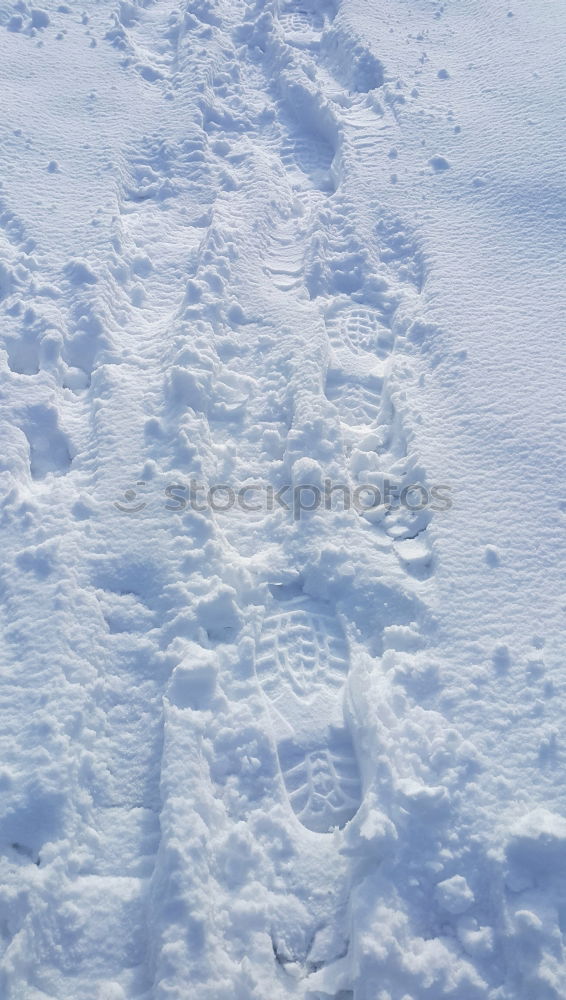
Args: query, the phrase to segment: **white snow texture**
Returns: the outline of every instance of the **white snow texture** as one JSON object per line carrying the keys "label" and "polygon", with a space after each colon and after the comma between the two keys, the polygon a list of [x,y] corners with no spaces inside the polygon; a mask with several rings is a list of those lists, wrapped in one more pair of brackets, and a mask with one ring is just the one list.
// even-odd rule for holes
{"label": "white snow texture", "polygon": [[564,342],[566,6],[553,0],[243,0],[39,0],[0,0],[0,481],[1,487],[0,1000],[564,1000],[566,993],[566,836],[564,628],[566,543]]}

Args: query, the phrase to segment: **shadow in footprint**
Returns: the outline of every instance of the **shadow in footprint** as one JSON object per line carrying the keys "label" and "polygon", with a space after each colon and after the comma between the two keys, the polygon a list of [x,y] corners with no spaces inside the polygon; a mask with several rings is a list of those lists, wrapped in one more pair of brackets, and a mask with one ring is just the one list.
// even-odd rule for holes
{"label": "shadow in footprint", "polygon": [[38,404],[29,408],[22,428],[28,440],[30,449],[30,470],[33,479],[43,479],[50,473],[59,476],[66,474],[71,466],[72,456],[70,443],[67,437],[58,425],[58,414],[56,409],[43,404]]}
{"label": "shadow in footprint", "polygon": [[384,80],[384,71],[383,64],[367,47],[365,43],[345,32],[343,28],[333,27],[323,38],[323,58],[330,68],[335,79],[350,92],[361,94],[366,94],[383,86]]}
{"label": "shadow in footprint", "polygon": [[324,192],[331,193],[335,190],[336,186],[330,170],[334,157],[334,150],[324,137],[315,133],[303,131],[300,125],[292,124],[282,146],[282,161],[287,169],[307,179],[310,185]]}

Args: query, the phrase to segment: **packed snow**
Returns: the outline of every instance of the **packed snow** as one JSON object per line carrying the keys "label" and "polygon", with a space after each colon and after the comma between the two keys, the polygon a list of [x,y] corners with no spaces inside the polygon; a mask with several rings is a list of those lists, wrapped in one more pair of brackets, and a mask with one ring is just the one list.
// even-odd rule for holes
{"label": "packed snow", "polygon": [[0,809],[0,1000],[563,1000],[566,996],[566,837],[564,625],[566,544],[564,339],[566,7],[554,0],[305,0],[39,0],[0,0],[0,481],[2,486]]}

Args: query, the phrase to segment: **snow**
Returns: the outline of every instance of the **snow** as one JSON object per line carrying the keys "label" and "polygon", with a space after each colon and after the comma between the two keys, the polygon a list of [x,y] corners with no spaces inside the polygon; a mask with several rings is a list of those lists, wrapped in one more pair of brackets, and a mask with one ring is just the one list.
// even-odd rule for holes
{"label": "snow", "polygon": [[565,558],[563,277],[565,261],[562,134],[566,16],[552,0],[460,0],[88,0],[84,5],[1,0],[0,19],[2,94],[0,157],[0,401],[2,726],[0,732],[0,997],[10,1000],[513,1000],[562,1000],[566,993],[566,805],[563,776]]}

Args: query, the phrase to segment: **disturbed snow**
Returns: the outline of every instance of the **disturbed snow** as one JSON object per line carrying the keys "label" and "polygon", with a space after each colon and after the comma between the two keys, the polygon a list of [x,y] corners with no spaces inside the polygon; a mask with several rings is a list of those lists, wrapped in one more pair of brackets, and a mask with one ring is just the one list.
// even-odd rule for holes
{"label": "disturbed snow", "polygon": [[[2,0],[0,14],[3,89],[0,208],[2,574],[2,710],[0,787],[0,995],[11,1000],[441,1000],[562,1000],[566,994],[566,804],[564,789],[563,577],[563,348],[559,330],[565,243],[560,117],[566,93],[563,59],[566,17],[554,3],[406,0],[150,0],[31,5]],[[406,502],[383,504],[387,490]]]}

